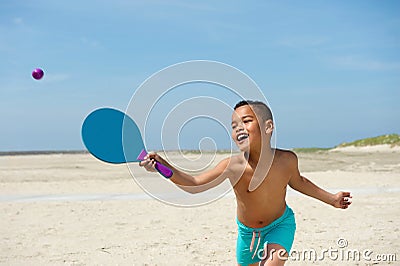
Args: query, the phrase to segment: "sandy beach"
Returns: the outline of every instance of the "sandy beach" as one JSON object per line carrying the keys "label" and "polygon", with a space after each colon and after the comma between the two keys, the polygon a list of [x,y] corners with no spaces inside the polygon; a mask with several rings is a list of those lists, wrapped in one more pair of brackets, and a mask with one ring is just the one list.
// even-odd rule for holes
{"label": "sandy beach", "polygon": [[[28,155],[0,156],[0,242],[0,265],[236,265],[235,254],[236,237],[235,200],[231,193],[216,201],[195,208],[171,206],[148,196],[133,179],[127,166],[105,164],[86,154],[51,154],[47,155]],[[349,189],[353,194],[353,205],[347,210],[339,210],[289,190],[287,201],[296,214],[297,229],[292,256],[286,265],[400,265],[400,151],[394,149],[362,150],[342,150],[299,153],[301,173],[320,186],[332,192]],[[156,174],[145,172],[134,165],[137,176],[151,180],[156,186],[162,177]],[[227,155],[218,154],[211,164],[216,163]],[[193,167],[194,161],[187,161],[186,168]],[[353,251],[360,252],[355,256]]]}

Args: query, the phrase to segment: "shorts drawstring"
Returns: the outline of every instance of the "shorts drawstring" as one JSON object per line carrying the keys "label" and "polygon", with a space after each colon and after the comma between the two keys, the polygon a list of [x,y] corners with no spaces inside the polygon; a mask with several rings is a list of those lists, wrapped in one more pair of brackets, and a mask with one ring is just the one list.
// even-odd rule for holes
{"label": "shorts drawstring", "polygon": [[[258,240],[257,245],[253,254],[252,259],[254,258],[258,250],[259,245],[261,240],[261,235],[260,231],[257,232],[258,234]],[[254,243],[256,237],[256,229],[255,231],[254,229],[253,234],[250,246],[250,252],[252,252],[253,251]]]}

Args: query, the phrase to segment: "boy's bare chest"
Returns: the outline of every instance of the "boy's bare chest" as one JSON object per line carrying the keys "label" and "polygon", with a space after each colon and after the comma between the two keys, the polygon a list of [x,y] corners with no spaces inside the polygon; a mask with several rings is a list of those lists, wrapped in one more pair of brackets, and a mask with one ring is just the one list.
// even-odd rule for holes
{"label": "boy's bare chest", "polygon": [[282,172],[275,168],[270,168],[266,170],[257,172],[253,168],[247,167],[241,172],[240,178],[236,184],[235,189],[238,192],[242,193],[257,192],[261,192],[266,193],[271,192],[276,189],[280,185],[281,181]]}

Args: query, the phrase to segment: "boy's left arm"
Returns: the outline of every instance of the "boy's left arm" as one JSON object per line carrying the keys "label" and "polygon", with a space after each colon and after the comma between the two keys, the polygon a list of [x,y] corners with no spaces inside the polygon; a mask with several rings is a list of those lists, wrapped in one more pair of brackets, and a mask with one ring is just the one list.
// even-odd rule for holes
{"label": "boy's left arm", "polygon": [[321,201],[331,205],[337,208],[347,209],[352,202],[348,200],[351,196],[350,192],[344,192],[342,191],[335,194],[330,193],[324,190],[313,183],[305,177],[300,174],[298,167],[298,160],[296,154],[292,153],[295,156],[291,156],[288,163],[290,164],[289,166],[291,175],[288,183],[290,187],[301,193],[317,199]]}

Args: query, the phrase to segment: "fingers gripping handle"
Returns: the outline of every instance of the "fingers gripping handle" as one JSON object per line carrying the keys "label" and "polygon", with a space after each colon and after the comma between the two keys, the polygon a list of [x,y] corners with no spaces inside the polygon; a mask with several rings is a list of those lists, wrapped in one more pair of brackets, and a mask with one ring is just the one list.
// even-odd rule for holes
{"label": "fingers gripping handle", "polygon": [[[171,169],[164,165],[156,161],[156,163],[155,167],[160,174],[166,178],[170,178],[173,174],[173,171]],[[139,160],[144,160],[144,158],[147,154],[146,150],[143,149],[137,158]]]}

